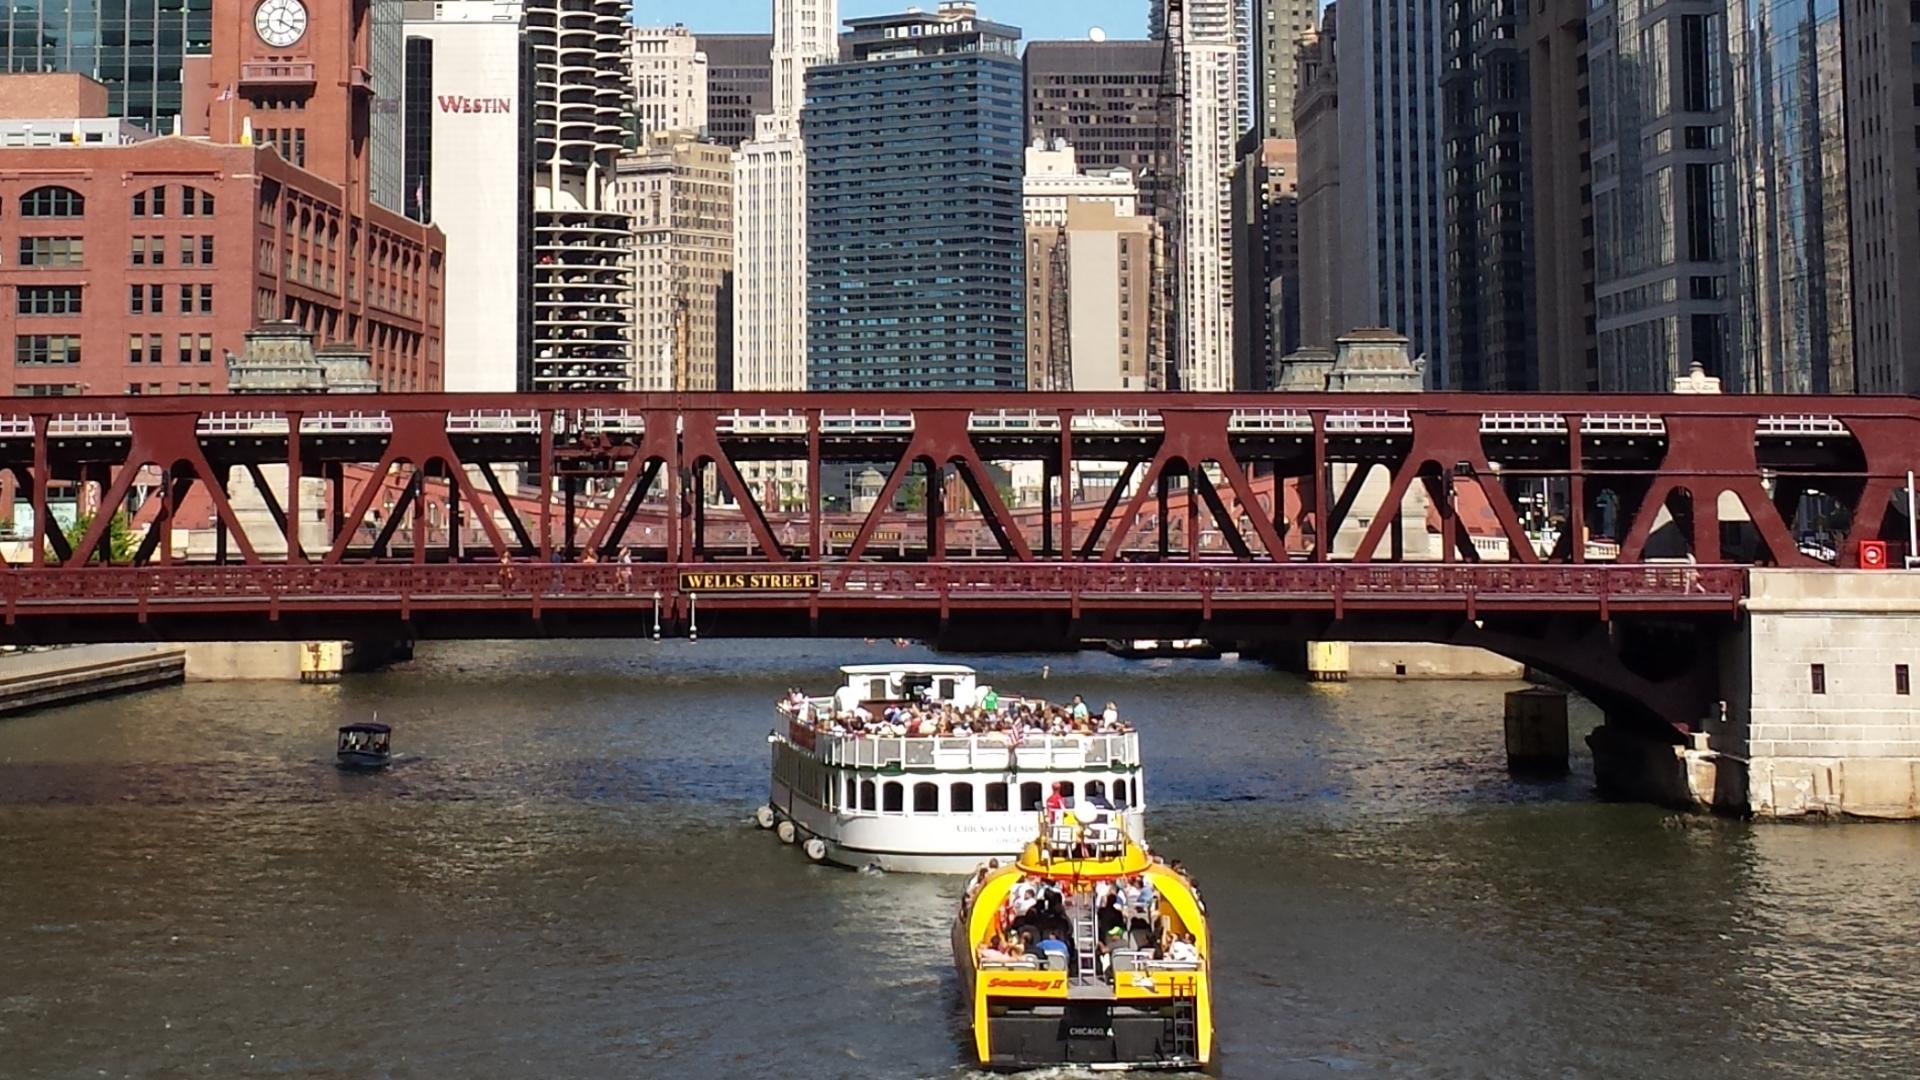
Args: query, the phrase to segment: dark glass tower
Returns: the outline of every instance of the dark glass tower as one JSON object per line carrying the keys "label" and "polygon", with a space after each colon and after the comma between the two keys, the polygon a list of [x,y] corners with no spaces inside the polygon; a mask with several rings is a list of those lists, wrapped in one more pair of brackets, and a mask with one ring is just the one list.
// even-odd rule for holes
{"label": "dark glass tower", "polygon": [[0,11],[0,69],[9,72],[74,72],[92,77],[107,87],[109,112],[159,133],[167,133],[182,106],[183,56],[210,52],[212,38],[212,0],[10,0]]}
{"label": "dark glass tower", "polygon": [[1016,28],[978,19],[971,4],[946,3],[938,11],[849,20],[839,62],[809,69],[802,127],[807,162],[808,380],[810,389],[1021,389],[1025,385],[1022,185],[1023,161],[1023,83]]}

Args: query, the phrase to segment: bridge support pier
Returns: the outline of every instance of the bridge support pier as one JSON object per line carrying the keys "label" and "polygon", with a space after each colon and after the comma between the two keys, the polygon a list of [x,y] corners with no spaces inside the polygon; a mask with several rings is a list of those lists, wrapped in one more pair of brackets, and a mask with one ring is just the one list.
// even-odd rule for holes
{"label": "bridge support pier", "polygon": [[1568,772],[1569,742],[1567,695],[1565,691],[1541,687],[1507,692],[1504,699],[1504,732],[1509,771],[1517,775],[1538,776],[1563,776]]}

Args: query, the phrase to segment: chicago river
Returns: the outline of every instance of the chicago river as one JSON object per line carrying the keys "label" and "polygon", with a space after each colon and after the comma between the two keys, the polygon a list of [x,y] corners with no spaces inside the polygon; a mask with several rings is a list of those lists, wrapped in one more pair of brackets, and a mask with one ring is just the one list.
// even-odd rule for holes
{"label": "chicago river", "polygon": [[[765,795],[771,703],[791,685],[830,691],[836,665],[926,656],[891,644],[711,641],[436,645],[402,668],[333,685],[195,684],[0,721],[0,1076],[950,1077],[967,1075],[947,934],[960,879],[864,874],[814,865],[749,822]],[[1639,1077],[1902,1076],[1920,1074],[1910,1023],[1920,1012],[1920,833],[1897,826],[1757,826],[1595,801],[1579,741],[1571,780],[1520,784],[1505,774],[1498,683],[1309,685],[1251,662],[1128,662],[1086,655],[960,657],[1005,691],[1115,701],[1143,735],[1151,843],[1192,870],[1213,922],[1223,1077]],[[399,762],[383,775],[346,775],[332,767],[333,728],[374,714],[394,725]]]}

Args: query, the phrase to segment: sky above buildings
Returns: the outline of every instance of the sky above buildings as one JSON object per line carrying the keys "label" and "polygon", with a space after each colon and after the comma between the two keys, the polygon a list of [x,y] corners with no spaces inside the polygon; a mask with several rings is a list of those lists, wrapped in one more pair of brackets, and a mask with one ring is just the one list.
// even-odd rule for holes
{"label": "sky above buildings", "polygon": [[[980,0],[981,16],[1020,27],[1026,40],[1084,38],[1091,27],[1101,27],[1114,39],[1146,37],[1146,0]],[[771,0],[706,0],[694,5],[682,0],[634,0],[633,20],[640,25],[684,23],[697,33],[769,32]],[[839,0],[842,18],[894,13],[915,5],[930,11],[938,6],[938,0]]]}

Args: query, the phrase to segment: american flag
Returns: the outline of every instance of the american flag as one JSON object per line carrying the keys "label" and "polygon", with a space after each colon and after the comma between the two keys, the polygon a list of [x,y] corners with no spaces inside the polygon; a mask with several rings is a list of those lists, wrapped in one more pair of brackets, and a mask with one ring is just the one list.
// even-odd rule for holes
{"label": "american flag", "polygon": [[232,99],[234,89],[233,84],[229,83],[223,89],[216,100],[223,102]]}

